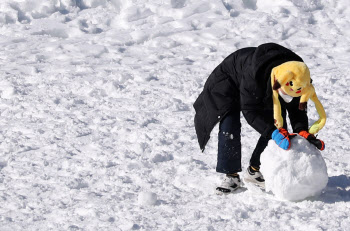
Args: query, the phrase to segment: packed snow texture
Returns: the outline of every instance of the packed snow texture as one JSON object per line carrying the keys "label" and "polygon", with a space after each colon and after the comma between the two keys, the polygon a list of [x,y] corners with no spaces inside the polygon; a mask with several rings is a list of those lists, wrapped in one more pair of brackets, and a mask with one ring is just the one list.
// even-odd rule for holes
{"label": "packed snow texture", "polygon": [[[349,154],[350,116],[349,97],[350,67],[350,8],[348,0],[79,0],[0,0],[0,230],[264,230],[347,230],[350,226],[350,159]],[[222,176],[215,172],[218,128],[214,130],[204,153],[199,150],[193,123],[194,111],[192,104],[200,93],[209,74],[228,55],[238,49],[249,46],[257,46],[266,42],[275,42],[293,50],[302,57],[310,69],[316,91],[327,112],[328,120],[318,137],[325,141],[326,149],[322,153],[328,167],[329,183],[320,196],[298,202],[281,201],[269,194],[243,189],[227,196],[217,196],[214,191]],[[247,167],[259,135],[242,118],[243,168]],[[314,107],[310,102],[308,111],[310,125],[319,118]]]}
{"label": "packed snow texture", "polygon": [[149,192],[141,192],[138,197],[138,201],[140,205],[155,205],[157,201],[157,195],[155,193]]}
{"label": "packed snow texture", "polygon": [[326,164],[319,150],[313,145],[308,142],[304,137],[297,136],[291,140],[291,150],[284,150],[278,147],[275,141],[271,140],[261,156],[261,171],[265,179],[265,183],[266,191],[271,191],[274,195],[280,199],[294,201],[302,200],[309,197],[320,195],[322,191],[326,186],[328,182],[328,177]]}

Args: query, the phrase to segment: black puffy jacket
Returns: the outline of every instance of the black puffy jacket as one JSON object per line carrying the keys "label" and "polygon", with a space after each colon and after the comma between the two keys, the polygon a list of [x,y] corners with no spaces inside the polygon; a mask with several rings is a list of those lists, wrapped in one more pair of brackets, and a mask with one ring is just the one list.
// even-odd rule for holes
{"label": "black puffy jacket", "polygon": [[[203,151],[210,137],[210,133],[214,127],[226,114],[232,110],[241,110],[245,118],[250,125],[263,136],[270,138],[272,133],[275,129],[273,118],[273,103],[270,76],[272,68],[288,61],[303,61],[299,56],[290,50],[277,44],[272,43],[268,43],[255,47],[249,47],[238,50],[230,55],[220,64],[216,67],[207,80],[203,90],[195,102],[194,106],[196,113],[194,121],[198,140],[200,147]],[[285,109],[287,109],[294,133],[303,130],[307,130],[308,126],[308,119],[305,111],[297,110],[300,98],[294,98],[292,102],[287,104],[281,98],[280,100],[283,113],[285,117]]]}

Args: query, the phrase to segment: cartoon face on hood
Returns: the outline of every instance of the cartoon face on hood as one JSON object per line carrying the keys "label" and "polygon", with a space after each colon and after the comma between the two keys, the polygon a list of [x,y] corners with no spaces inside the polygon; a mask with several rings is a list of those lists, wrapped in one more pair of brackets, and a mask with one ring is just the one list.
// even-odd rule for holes
{"label": "cartoon face on hood", "polygon": [[273,90],[274,115],[275,123],[276,127],[279,128],[283,126],[283,120],[281,115],[281,111],[280,104],[278,97],[278,90],[290,96],[295,97],[300,97],[299,108],[301,110],[305,110],[309,98],[314,102],[318,113],[321,118],[310,127],[309,132],[313,134],[317,133],[325,125],[326,119],[326,115],[324,109],[322,105],[318,99],[313,86],[311,82],[310,73],[308,68],[305,63],[296,61],[290,61],[282,64],[278,66],[273,68],[271,72],[271,82]]}
{"label": "cartoon face on hood", "polygon": [[307,89],[309,88],[311,83],[310,72],[307,66],[302,62],[291,61],[281,64],[278,68],[274,68],[274,76],[275,80],[274,85],[277,81],[284,93],[293,97],[298,97],[306,93]]}

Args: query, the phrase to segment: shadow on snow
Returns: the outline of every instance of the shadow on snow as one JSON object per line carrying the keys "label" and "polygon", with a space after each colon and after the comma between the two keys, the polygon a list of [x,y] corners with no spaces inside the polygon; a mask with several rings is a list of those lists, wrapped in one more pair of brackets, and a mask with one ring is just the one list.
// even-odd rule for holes
{"label": "shadow on snow", "polygon": [[341,175],[337,176],[334,176],[330,177],[327,186],[324,191],[319,197],[318,200],[319,200],[325,203],[345,202],[349,202],[350,200],[350,177],[345,175]]}

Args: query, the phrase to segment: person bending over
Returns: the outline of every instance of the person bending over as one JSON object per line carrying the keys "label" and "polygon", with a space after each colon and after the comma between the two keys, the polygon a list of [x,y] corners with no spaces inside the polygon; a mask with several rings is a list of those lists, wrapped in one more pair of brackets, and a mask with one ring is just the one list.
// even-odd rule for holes
{"label": "person bending over", "polygon": [[[203,152],[210,137],[211,132],[217,123],[219,123],[218,145],[217,172],[227,174],[222,183],[216,190],[226,193],[231,192],[242,186],[239,174],[242,170],[241,161],[241,132],[240,111],[250,126],[260,133],[260,137],[251,156],[250,165],[246,171],[244,180],[264,188],[264,178],[260,171],[260,156],[271,138],[282,148],[288,150],[291,144],[290,139],[296,134],[289,134],[286,121],[286,111],[288,114],[293,132],[302,136],[322,151],[325,143],[314,136],[324,125],[326,120],[326,115],[322,105],[317,98],[310,76],[309,69],[300,57],[289,49],[274,43],[267,43],[256,47],[249,47],[238,50],[231,54],[220,63],[209,76],[202,91],[194,103],[194,107],[196,112],[194,120],[196,132],[200,148]],[[320,116],[319,120],[309,128],[306,107],[309,98],[313,101]]]}

